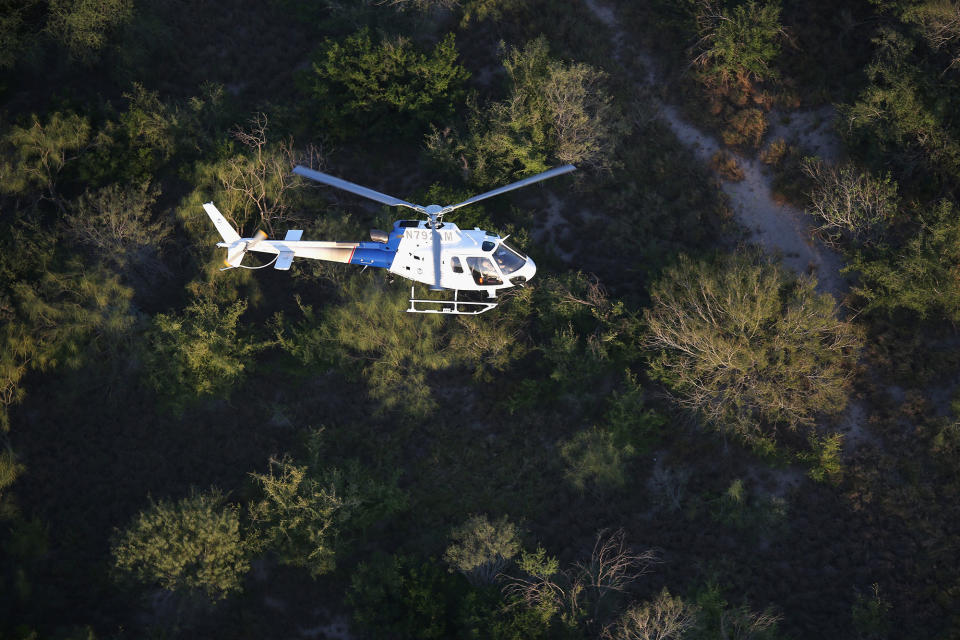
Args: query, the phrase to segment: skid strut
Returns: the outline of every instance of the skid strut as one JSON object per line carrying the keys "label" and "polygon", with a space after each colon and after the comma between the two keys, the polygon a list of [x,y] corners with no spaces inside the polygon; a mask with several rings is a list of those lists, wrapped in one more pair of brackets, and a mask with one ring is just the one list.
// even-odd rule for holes
{"label": "skid strut", "polygon": [[[415,297],[415,287],[411,286],[410,306],[406,311],[412,313],[434,313],[456,315],[478,315],[497,307],[497,302],[485,302],[463,301],[458,300],[458,290],[454,290],[453,300],[443,300],[419,299]],[[418,303],[422,305],[431,305],[435,308],[417,308]]]}

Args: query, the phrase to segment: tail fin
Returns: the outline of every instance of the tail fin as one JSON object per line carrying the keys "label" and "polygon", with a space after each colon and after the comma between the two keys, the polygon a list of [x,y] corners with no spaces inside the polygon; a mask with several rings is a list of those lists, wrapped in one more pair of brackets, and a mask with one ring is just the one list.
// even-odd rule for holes
{"label": "tail fin", "polygon": [[223,238],[226,243],[231,244],[241,239],[237,232],[226,220],[212,202],[203,204],[204,208]]}

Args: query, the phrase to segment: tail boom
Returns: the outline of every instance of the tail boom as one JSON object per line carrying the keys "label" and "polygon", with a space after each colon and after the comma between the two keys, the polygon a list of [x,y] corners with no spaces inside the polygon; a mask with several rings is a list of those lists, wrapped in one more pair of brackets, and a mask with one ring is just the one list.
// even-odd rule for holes
{"label": "tail boom", "polygon": [[342,263],[350,263],[359,244],[355,242],[304,241],[295,242],[276,242],[271,244],[281,245],[276,248],[282,250],[292,251],[295,257],[314,259]]}
{"label": "tail boom", "polygon": [[396,255],[396,250],[384,249],[381,243],[351,242],[265,240],[260,242],[251,242],[255,239],[242,239],[231,245],[220,244],[228,248],[228,256],[225,262],[227,267],[240,266],[240,262],[247,251],[277,255],[276,269],[288,270],[294,258],[313,259],[339,263],[385,268],[390,268]]}
{"label": "tail boom", "polygon": [[277,255],[275,267],[281,270],[289,269],[294,257],[321,260],[330,262],[387,268],[391,267],[397,252],[397,246],[401,237],[399,234],[388,243],[378,242],[355,242],[301,241],[302,230],[289,230],[284,240],[267,240],[267,235],[260,230],[253,238],[242,238],[211,201],[202,205],[224,240],[217,245],[227,249],[227,255],[224,261],[225,268],[233,268],[241,266],[242,260],[248,251]]}

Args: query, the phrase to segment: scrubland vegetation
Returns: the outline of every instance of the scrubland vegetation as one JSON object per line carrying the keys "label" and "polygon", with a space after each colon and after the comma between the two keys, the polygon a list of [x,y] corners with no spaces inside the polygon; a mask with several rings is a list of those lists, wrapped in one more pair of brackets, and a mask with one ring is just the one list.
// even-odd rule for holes
{"label": "scrubland vegetation", "polygon": [[[960,635],[960,68],[960,9],[950,0],[624,0],[606,5],[630,40],[619,44],[589,4],[543,0],[243,0],[227,3],[126,0],[0,0],[0,639],[325,638],[461,638],[750,639],[795,638],[953,638]],[[303,228],[305,239],[359,240],[403,214],[301,180],[289,171],[298,162],[413,201],[451,202],[569,161],[576,174],[456,211],[456,223],[506,234],[540,266],[537,278],[479,318],[405,314],[407,285],[378,271],[298,260],[290,271],[219,271],[224,251],[200,204],[213,200],[244,236]],[[841,251],[851,287],[837,297],[745,242],[716,179],[740,172],[734,154],[759,154],[784,198],[810,212],[812,241]],[[771,119],[823,104],[835,105],[842,158],[819,158],[792,139],[769,139]],[[727,145],[709,167],[679,141],[657,112],[664,100]],[[663,82],[651,92],[642,53],[651,55]]]}

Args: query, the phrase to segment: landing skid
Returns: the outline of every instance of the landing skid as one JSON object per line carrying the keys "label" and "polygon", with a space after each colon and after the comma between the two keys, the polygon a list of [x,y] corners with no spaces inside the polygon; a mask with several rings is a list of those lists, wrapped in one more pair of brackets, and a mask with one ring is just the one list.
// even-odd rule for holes
{"label": "landing skid", "polygon": [[[497,302],[485,302],[463,301],[458,300],[458,291],[454,290],[453,300],[416,299],[415,294],[415,287],[411,287],[410,306],[406,311],[412,313],[432,313],[456,315],[477,315],[497,307]],[[424,305],[432,305],[440,308],[417,308],[418,303]]]}

